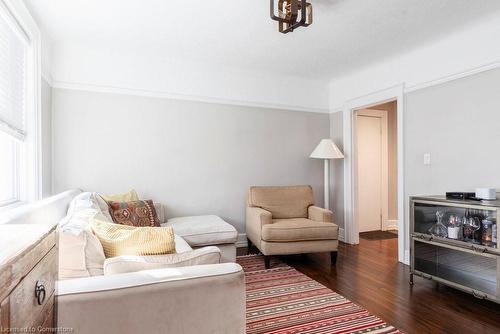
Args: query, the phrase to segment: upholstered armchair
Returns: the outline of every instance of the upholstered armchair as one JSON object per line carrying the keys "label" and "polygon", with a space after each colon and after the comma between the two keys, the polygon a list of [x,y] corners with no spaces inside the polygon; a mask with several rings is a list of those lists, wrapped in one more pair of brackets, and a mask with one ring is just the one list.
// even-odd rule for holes
{"label": "upholstered armchair", "polygon": [[330,252],[332,265],[336,262],[338,246],[338,226],[333,222],[334,218],[332,212],[314,205],[313,191],[311,186],[278,186],[276,187],[251,187],[249,191],[246,212],[246,232],[249,244],[249,253],[253,246],[257,247],[264,256],[266,269],[270,267],[270,256],[275,255],[300,254],[322,252]]}

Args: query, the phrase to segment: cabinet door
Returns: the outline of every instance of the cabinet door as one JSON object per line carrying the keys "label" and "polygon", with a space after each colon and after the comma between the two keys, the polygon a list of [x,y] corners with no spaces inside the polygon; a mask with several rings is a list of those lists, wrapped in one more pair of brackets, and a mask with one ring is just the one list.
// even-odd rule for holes
{"label": "cabinet door", "polygon": [[497,288],[498,284],[497,277],[497,257],[484,254],[480,255],[462,250],[450,248],[424,242],[414,241],[414,270],[475,290],[483,292],[491,296],[498,297]]}
{"label": "cabinet door", "polygon": [[[440,237],[446,241],[459,242],[463,243],[462,246],[466,246],[477,245],[487,247],[491,253],[498,253],[497,243],[492,241],[495,239],[491,237],[483,240],[482,236],[483,228],[481,222],[486,218],[493,220],[496,224],[498,212],[497,209],[485,206],[463,205],[458,205],[451,203],[444,203],[420,201],[414,201],[412,205],[411,223],[412,233],[430,235],[434,237]],[[440,234],[435,233],[435,227],[437,223],[437,215],[438,211],[442,216],[442,221],[444,233]],[[463,218],[474,219],[477,228],[473,228],[470,224],[463,226]],[[449,228],[449,221],[453,218],[459,221],[458,227],[456,227],[451,232]]]}

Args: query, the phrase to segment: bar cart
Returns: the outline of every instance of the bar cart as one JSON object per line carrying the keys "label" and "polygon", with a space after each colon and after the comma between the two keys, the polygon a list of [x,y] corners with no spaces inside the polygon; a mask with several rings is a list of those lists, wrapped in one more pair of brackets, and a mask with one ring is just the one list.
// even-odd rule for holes
{"label": "bar cart", "polygon": [[444,196],[412,196],[410,200],[410,284],[414,283],[414,275],[442,283],[469,293],[478,298],[485,299],[500,303],[500,253],[497,224],[500,220],[500,201],[484,201],[448,199]]}

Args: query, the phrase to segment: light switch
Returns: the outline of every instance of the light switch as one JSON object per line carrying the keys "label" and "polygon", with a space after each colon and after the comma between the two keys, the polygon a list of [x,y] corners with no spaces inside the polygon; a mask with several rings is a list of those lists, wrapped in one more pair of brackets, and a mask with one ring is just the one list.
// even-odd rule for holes
{"label": "light switch", "polygon": [[424,165],[430,165],[431,163],[431,154],[429,153],[425,153],[424,156],[423,161]]}

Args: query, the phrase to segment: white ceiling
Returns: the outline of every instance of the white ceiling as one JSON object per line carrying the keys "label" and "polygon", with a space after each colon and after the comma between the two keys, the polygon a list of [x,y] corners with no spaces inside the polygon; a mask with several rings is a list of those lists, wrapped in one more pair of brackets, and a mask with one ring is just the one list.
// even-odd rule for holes
{"label": "white ceiling", "polygon": [[130,49],[147,54],[154,53],[169,58],[202,62],[208,66],[224,66],[326,80],[380,60],[417,47],[470,24],[493,12],[500,11],[500,0],[311,0],[314,8],[314,24],[286,35],[278,33],[276,25],[269,17],[269,0],[104,0],[25,0],[29,9],[53,43],[78,43],[98,47]]}

